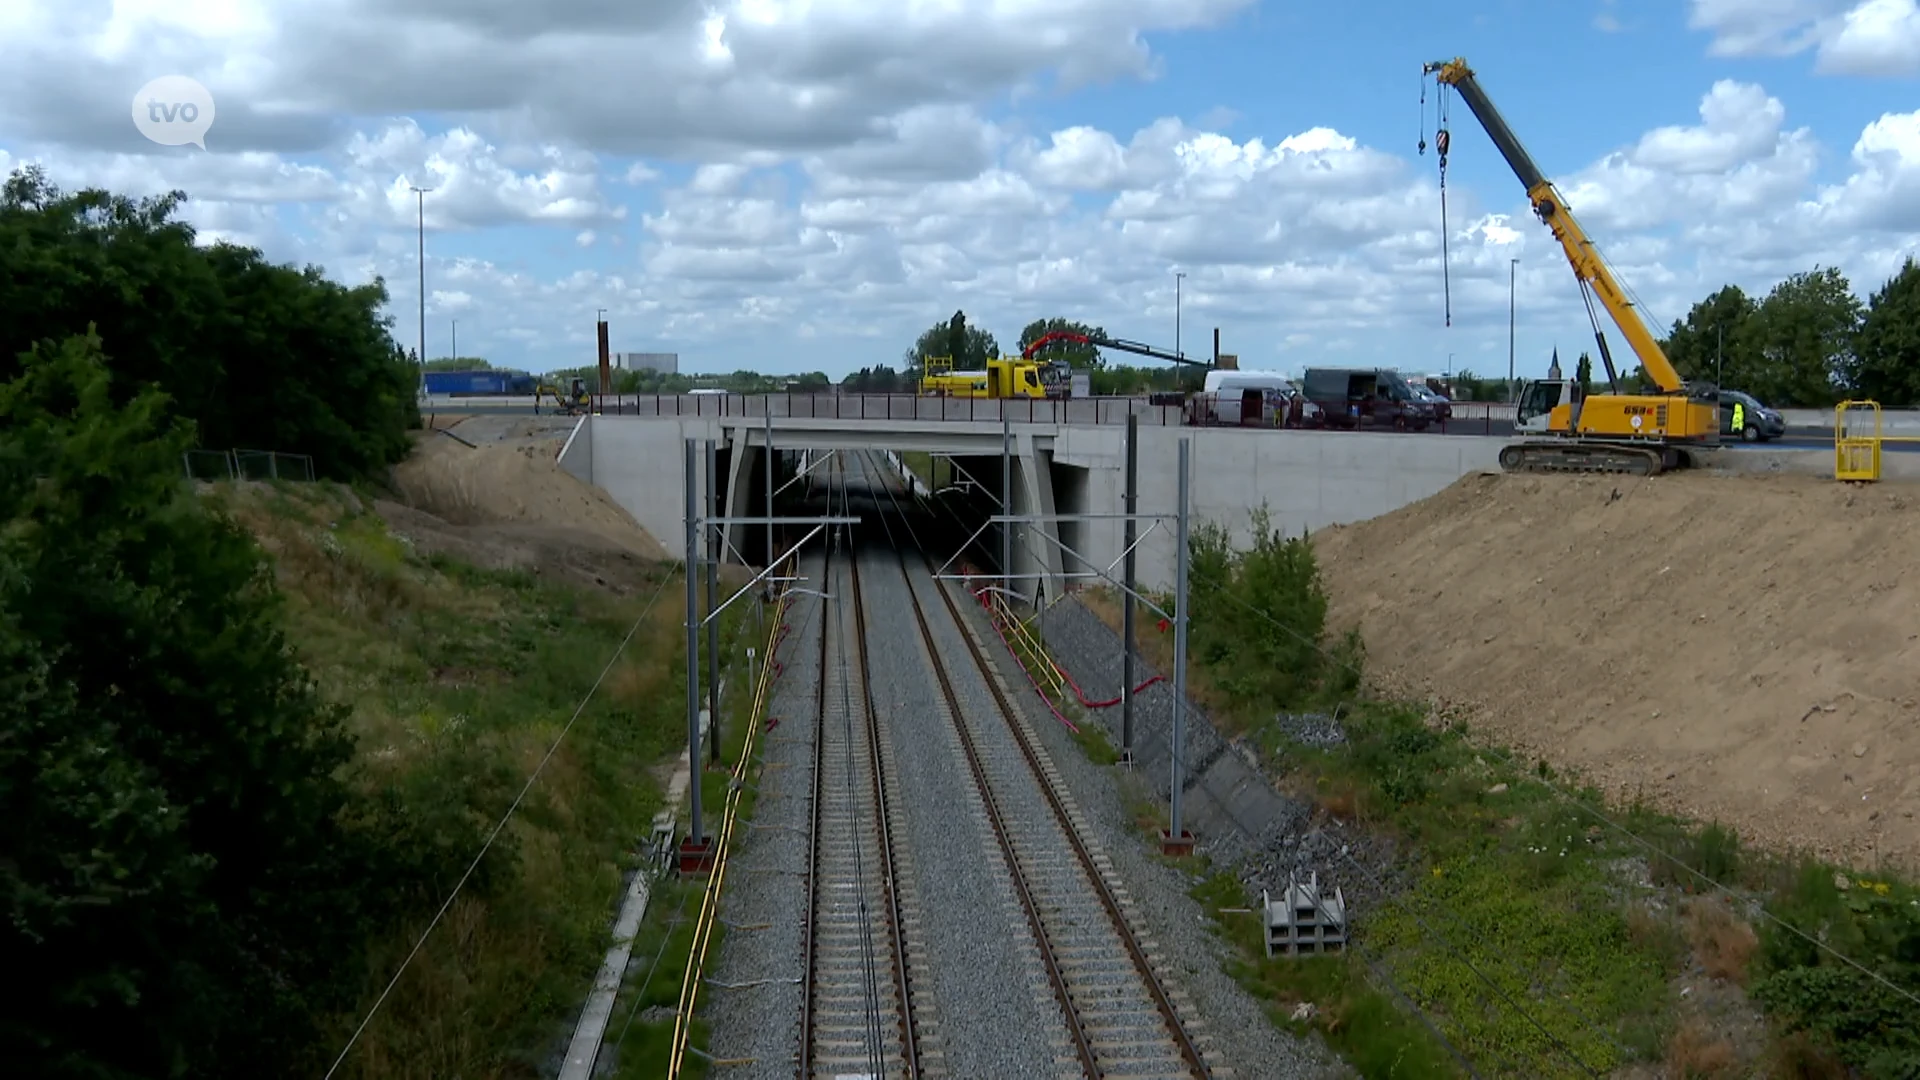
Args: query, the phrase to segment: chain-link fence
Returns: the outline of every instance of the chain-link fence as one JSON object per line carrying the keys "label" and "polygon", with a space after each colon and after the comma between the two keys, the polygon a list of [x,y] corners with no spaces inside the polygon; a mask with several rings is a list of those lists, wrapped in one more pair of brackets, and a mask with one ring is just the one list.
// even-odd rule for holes
{"label": "chain-link fence", "polygon": [[195,449],[183,453],[183,465],[187,479],[205,481],[228,480],[280,480],[311,481],[315,478],[312,458],[308,455],[272,451]]}

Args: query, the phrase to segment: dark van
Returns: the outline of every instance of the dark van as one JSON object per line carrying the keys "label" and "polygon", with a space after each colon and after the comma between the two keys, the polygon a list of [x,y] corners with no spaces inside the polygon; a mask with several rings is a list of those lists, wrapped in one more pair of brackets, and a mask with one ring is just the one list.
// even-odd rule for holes
{"label": "dark van", "polygon": [[1424,431],[1433,424],[1436,415],[1434,407],[1416,394],[1403,375],[1392,369],[1307,368],[1302,381],[1304,396],[1323,410],[1325,426],[1352,429],[1384,427],[1404,431]]}

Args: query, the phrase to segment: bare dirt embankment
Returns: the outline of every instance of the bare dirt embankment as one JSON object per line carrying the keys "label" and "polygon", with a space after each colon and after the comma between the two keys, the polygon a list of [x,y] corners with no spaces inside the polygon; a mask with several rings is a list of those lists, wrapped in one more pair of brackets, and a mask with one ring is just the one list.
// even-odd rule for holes
{"label": "bare dirt embankment", "polygon": [[1418,693],[1466,709],[1471,725],[1500,742],[1575,771],[1617,797],[1642,797],[1664,809],[1735,825],[1744,837],[1775,849],[1796,847],[1870,866],[1881,858],[1920,868],[1920,487],[1892,483],[1858,489],[1802,477],[1726,477],[1684,474],[1650,479],[1471,475],[1428,500],[1367,522],[1316,534],[1335,626],[1360,626],[1368,647],[1371,678],[1387,690]]}
{"label": "bare dirt embankment", "polygon": [[541,422],[498,417],[473,417],[451,427],[466,443],[432,431],[417,434],[415,452],[395,469],[393,481],[400,500],[378,500],[374,506],[393,532],[406,537],[424,554],[443,554],[483,567],[524,570],[585,585],[621,589],[633,587],[648,577],[640,568],[670,559],[660,544],[606,494],[560,469],[555,458],[571,422]]}

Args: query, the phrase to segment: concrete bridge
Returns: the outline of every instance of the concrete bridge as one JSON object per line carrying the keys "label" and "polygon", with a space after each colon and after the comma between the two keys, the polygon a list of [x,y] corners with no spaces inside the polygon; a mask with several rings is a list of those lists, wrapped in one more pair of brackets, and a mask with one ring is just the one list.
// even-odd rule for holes
{"label": "concrete bridge", "polygon": [[[925,451],[953,458],[957,470],[1000,497],[1002,440],[1010,432],[1014,515],[1119,514],[1124,508],[1126,415],[1138,414],[1139,513],[1173,513],[1177,508],[1177,439],[1191,437],[1192,517],[1225,524],[1242,543],[1249,539],[1250,512],[1265,503],[1275,526],[1289,534],[1378,516],[1438,492],[1466,473],[1496,469],[1502,439],[1476,436],[1181,427],[1179,410],[1130,399],[1007,402],[1004,423],[998,401],[872,395],[773,395],[731,398],[725,411],[703,402],[704,412],[626,411],[584,417],[559,459],[571,474],[602,489],[673,550],[684,533],[683,440],[716,441],[726,515],[763,515],[770,435],[777,483],[795,475],[801,455],[827,450]],[[1058,597],[1071,574],[1114,563],[1124,549],[1122,522],[1114,519],[1018,524],[1013,535],[1015,574],[1044,576],[1046,596]],[[1177,548],[1171,518],[1155,530],[1139,526],[1138,575],[1144,588],[1171,589]],[[728,542],[753,562],[763,559],[763,539],[729,535]]]}

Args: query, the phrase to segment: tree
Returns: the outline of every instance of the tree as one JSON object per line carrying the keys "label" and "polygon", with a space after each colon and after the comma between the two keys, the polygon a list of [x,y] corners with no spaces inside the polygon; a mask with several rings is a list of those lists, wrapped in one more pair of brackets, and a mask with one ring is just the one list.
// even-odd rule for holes
{"label": "tree", "polygon": [[492,366],[486,359],[475,357],[439,357],[428,361],[425,367],[425,371],[448,371],[455,372],[492,370]]}
{"label": "tree", "polygon": [[181,479],[181,453],[195,444],[191,423],[171,416],[159,391],[115,389],[97,336],[31,349],[0,398],[0,624],[0,902],[9,914],[0,936],[0,968],[26,992],[0,1018],[0,1054],[19,1075],[100,1078],[286,1076],[307,1070],[313,1015],[351,1000],[369,927],[391,916],[394,883],[342,821],[349,790],[340,775],[352,752],[340,709],[324,704],[282,636],[270,563],[242,527],[208,511]]}
{"label": "tree", "polygon": [[1752,351],[1751,323],[1759,307],[1738,285],[1728,285],[1693,306],[1684,320],[1676,320],[1662,346],[1667,358],[1683,378],[1745,387],[1759,376],[1759,366]]}
{"label": "tree", "polygon": [[1787,406],[1823,406],[1833,404],[1847,372],[1855,368],[1853,345],[1860,326],[1862,307],[1843,274],[1831,267],[1793,275],[1776,285],[1749,320],[1741,345],[1744,363],[1752,363],[1751,371],[1743,371],[1743,389],[1766,402]]}
{"label": "tree", "polygon": [[[1084,342],[1059,340],[1050,342],[1035,355],[1035,359],[1045,361],[1064,361],[1077,370],[1095,371],[1105,366],[1100,348]],[[1061,318],[1032,320],[1021,332],[1018,343],[1019,350],[1024,355],[1028,347],[1048,334],[1062,333],[1101,338],[1106,337],[1104,329]]]}
{"label": "tree", "polygon": [[194,422],[205,447],[243,447],[310,454],[320,475],[337,478],[377,476],[411,449],[406,429],[418,425],[418,370],[393,340],[381,311],[388,298],[383,282],[350,288],[327,280],[319,269],[271,264],[257,250],[221,243],[200,247],[192,227],[174,218],[185,197],[180,191],[137,201],[94,189],[63,195],[37,166],[14,172],[0,191],[0,381],[19,374],[19,358],[38,343],[57,343],[92,326],[104,343],[114,377],[109,390],[124,405],[150,385],[165,391],[176,414]]}
{"label": "tree", "polygon": [[1593,381],[1593,362],[1589,353],[1582,351],[1577,360],[1574,378],[1580,394],[1583,398],[1592,392]]}
{"label": "tree", "polygon": [[1843,379],[1854,396],[1874,400],[1891,407],[1920,405],[1920,264],[1909,256],[1900,271],[1871,296],[1855,342],[1854,356]]}
{"label": "tree", "polygon": [[917,372],[929,358],[950,357],[957,370],[979,370],[984,368],[987,360],[1000,357],[998,342],[991,333],[968,324],[963,311],[957,311],[947,322],[937,324],[921,334],[903,359],[911,376],[909,381],[917,381]]}

